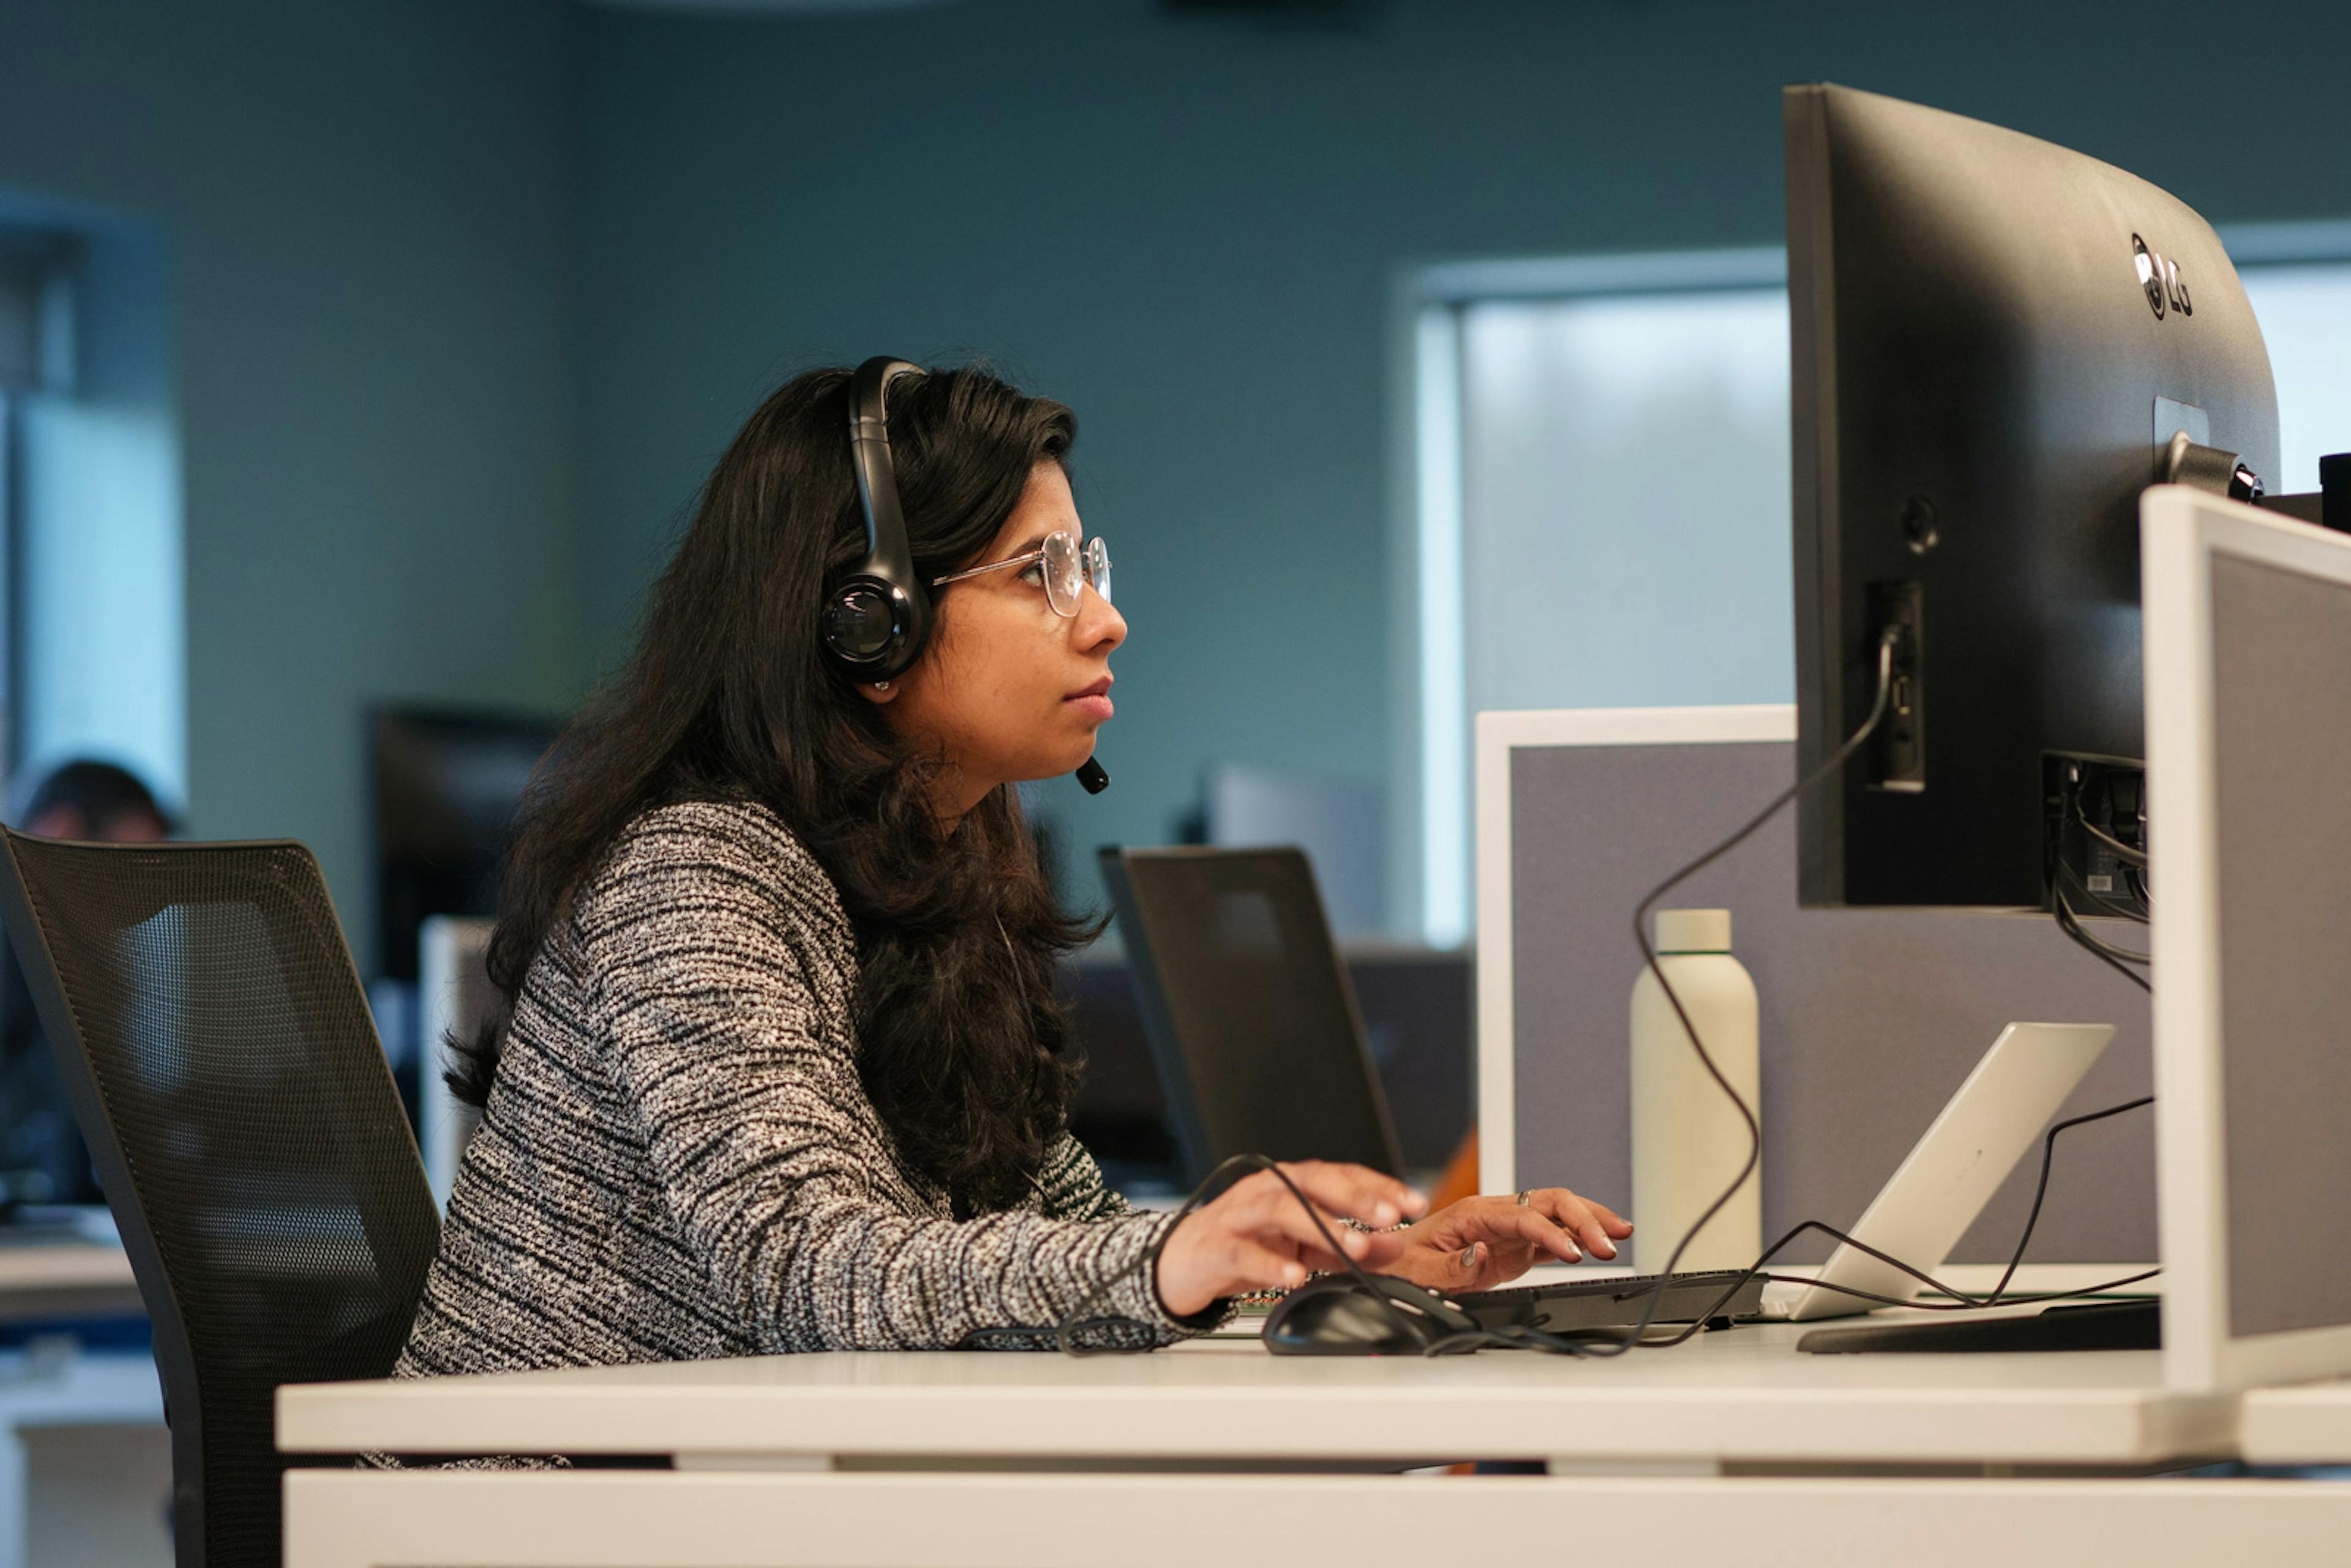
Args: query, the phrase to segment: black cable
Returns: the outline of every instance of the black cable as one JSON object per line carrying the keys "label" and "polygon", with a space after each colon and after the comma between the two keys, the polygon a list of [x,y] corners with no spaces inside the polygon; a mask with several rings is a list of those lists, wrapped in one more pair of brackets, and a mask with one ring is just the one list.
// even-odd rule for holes
{"label": "black cable", "polygon": [[[1648,1321],[1626,1333],[1625,1348],[1669,1348],[1687,1342],[1752,1280],[1801,1284],[1879,1303],[1932,1312],[1974,1311],[2001,1304],[2031,1304],[2094,1296],[2154,1278],[2160,1269],[2070,1291],[2010,1296],[2008,1290],[2025,1256],[2045,1199],[2057,1137],[2067,1130],[2152,1104],[2154,1096],[2147,1096],[2056,1123],[2046,1133],[2034,1197],[2020,1239],[2004,1272],[1991,1291],[1979,1299],[1823,1222],[1810,1219],[1796,1226],[1771,1245],[1680,1331],[1664,1338],[1647,1338]],[[1911,1277],[1949,1300],[1938,1302],[1889,1296],[1803,1276],[1764,1272],[1771,1259],[1809,1231],[1818,1231]],[[1622,1354],[1596,1352],[1588,1343],[1530,1329],[1514,1329],[1493,1342],[1513,1347],[1577,1354]],[[1431,1354],[1477,1347],[1479,1335],[1496,1330],[1451,1336],[1431,1347]],[[1541,1343],[1535,1340],[1559,1340],[1560,1344]],[[1614,1333],[1613,1329],[1584,1332]]]}
{"label": "black cable", "polygon": [[[1679,1346],[1702,1331],[1730,1297],[1726,1295],[1674,1333],[1618,1342],[1605,1337],[1630,1332],[1606,1327],[1556,1333],[1519,1325],[1506,1325],[1456,1333],[1433,1343],[1425,1354],[1433,1356],[1486,1348],[1510,1348],[1586,1356],[1619,1354],[1625,1348],[1667,1349]],[[1878,1304],[1933,1312],[1975,1312],[1994,1305],[2029,1305],[2096,1298],[2152,1279],[2162,1273],[2160,1267],[2074,1290],[2004,1296],[1996,1301],[1963,1298],[1940,1301],[1893,1296],[1821,1281],[1816,1276],[1750,1271],[1741,1276],[1740,1286],[1752,1280],[1821,1289]],[[1781,1239],[1780,1246],[1812,1228],[1850,1243],[1852,1239],[1819,1222],[1806,1222]],[[1916,1273],[1897,1260],[1862,1246],[1862,1249],[1907,1272]]]}
{"label": "black cable", "polygon": [[1651,910],[1669,891],[1740,845],[1810,788],[1837,774],[1883,722],[1890,699],[1894,655],[1904,632],[1889,626],[1878,642],[1876,686],[1870,711],[1859,727],[1823,762],[1773,799],[1746,824],[1661,882],[1635,906],[1633,932],[1646,966],[1656,980],[1707,1073],[1738,1110],[1749,1134],[1749,1151],[1736,1176],[1681,1236],[1667,1260],[1637,1324],[1615,1345],[1591,1347],[1584,1354],[1614,1356],[1642,1343],[1661,1306],[1676,1267],[1698,1233],[1717,1216],[1752,1176],[1760,1161],[1760,1126],[1753,1113],[1714,1061],[1658,959],[1646,927]]}
{"label": "black cable", "polygon": [[2153,964],[2152,955],[2124,948],[2105,941],[2080,925],[2082,912],[2074,908],[2060,888],[2054,894],[2061,916],[2079,927],[2079,937],[2103,955],[2124,963],[2145,967]]}
{"label": "black cable", "polygon": [[2130,962],[2149,963],[2152,959],[2147,955],[2130,955],[2111,947],[2082,927],[2059,890],[2053,890],[2056,921],[2061,930],[2070,938],[2143,990],[2152,993],[2151,980],[2130,967]]}
{"label": "black cable", "polygon": [[2095,1112],[2085,1113],[2055,1124],[2046,1132],[2044,1149],[2035,1192],[2022,1237],[2005,1271],[1986,1301],[1986,1305],[1999,1301],[2021,1265],[2045,1199],[2057,1135],[2071,1128],[2102,1120],[2154,1103],[2154,1095],[2148,1095]]}
{"label": "black cable", "polygon": [[2107,848],[2127,864],[2145,868],[2149,862],[2147,852],[2130,845],[2092,823],[2083,809],[2078,792],[2074,797],[2074,815],[2078,823],[2090,836]]}
{"label": "black cable", "polygon": [[[1143,1353],[1157,1347],[1158,1332],[1154,1325],[1123,1316],[1087,1316],[1103,1296],[1148,1265],[1155,1281],[1160,1255],[1180,1223],[1213,1193],[1221,1194],[1230,1175],[1259,1170],[1272,1172],[1306,1213],[1330,1251],[1339,1258],[1364,1291],[1386,1305],[1413,1337],[1419,1338],[1421,1324],[1405,1307],[1378,1287],[1374,1279],[1338,1242],[1317,1207],[1275,1160],[1254,1153],[1234,1155],[1220,1163],[1192,1192],[1149,1249],[1099,1283],[1056,1326],[991,1326],[974,1329],[958,1343],[958,1348],[974,1348],[999,1341],[1025,1350],[1049,1337],[1062,1353],[1074,1356]],[[1110,1332],[1112,1343],[1089,1344],[1080,1341],[1080,1334]]]}

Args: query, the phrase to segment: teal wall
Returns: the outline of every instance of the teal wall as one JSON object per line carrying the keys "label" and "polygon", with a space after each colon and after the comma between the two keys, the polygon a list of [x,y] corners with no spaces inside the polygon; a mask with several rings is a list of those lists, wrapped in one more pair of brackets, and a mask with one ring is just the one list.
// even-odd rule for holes
{"label": "teal wall", "polygon": [[365,952],[360,709],[378,698],[561,706],[616,654],[700,476],[761,392],[795,369],[885,350],[940,361],[981,353],[1081,412],[1081,504],[1118,549],[1121,599],[1135,626],[1103,755],[1120,781],[1098,801],[1047,791],[1073,844],[1162,839],[1211,758],[1402,781],[1412,730],[1399,709],[1394,538],[1393,288],[1422,259],[1771,243],[1780,230],[1778,85],[1834,78],[2010,123],[2142,170],[2220,221],[2351,215],[2351,128],[2335,109],[2351,24],[2339,7],[2249,1],[2219,22],[2135,7],[1985,2],[1950,8],[1739,0],[1394,0],[1340,30],[1168,17],[1146,0],[978,0],[861,15],[767,18],[626,11],[545,0],[0,1],[0,193],[89,209],[157,238],[160,404],[177,411],[187,807],[200,834],[291,834],[314,843]]}
{"label": "teal wall", "polygon": [[[358,950],[369,950],[360,710],[377,698],[562,705],[580,685],[578,559],[569,498],[568,312],[572,195],[566,82],[569,8],[559,0],[231,0],[194,6],[119,0],[0,0],[0,184],[19,199],[89,207],[159,234],[168,256],[166,396],[179,411],[178,483],[184,520],[184,784],[192,830],[202,836],[298,836],[318,849]],[[83,658],[71,639],[34,657]],[[124,638],[146,632],[119,605]]]}
{"label": "teal wall", "polygon": [[1393,631],[1392,289],[1422,259],[1777,243],[1782,220],[1777,88],[1788,80],[1836,78],[2017,126],[2147,172],[2219,221],[2351,214],[2351,126],[2336,110],[2351,22],[2339,6],[2249,4],[2201,19],[2141,7],[1979,0],[1961,8],[1740,0],[1396,0],[1343,29],[1170,17],[1144,0],[972,0],[939,7],[789,20],[580,13],[580,471],[590,637],[610,652],[700,475],[764,388],[798,367],[886,351],[939,360],[981,353],[1079,410],[1081,508],[1114,543],[1134,641],[1119,657],[1121,708],[1102,746],[1118,785],[1097,801],[1050,791],[1074,842],[1159,841],[1211,758],[1409,782],[1413,721],[1395,700],[1406,645]]}

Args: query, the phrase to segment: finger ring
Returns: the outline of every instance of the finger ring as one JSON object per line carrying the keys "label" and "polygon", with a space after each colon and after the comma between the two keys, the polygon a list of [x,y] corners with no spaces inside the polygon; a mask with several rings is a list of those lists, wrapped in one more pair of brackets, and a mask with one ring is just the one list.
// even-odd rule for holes
{"label": "finger ring", "polygon": [[1528,1207],[1530,1203],[1531,1189],[1520,1189],[1516,1196],[1516,1202],[1519,1207]]}

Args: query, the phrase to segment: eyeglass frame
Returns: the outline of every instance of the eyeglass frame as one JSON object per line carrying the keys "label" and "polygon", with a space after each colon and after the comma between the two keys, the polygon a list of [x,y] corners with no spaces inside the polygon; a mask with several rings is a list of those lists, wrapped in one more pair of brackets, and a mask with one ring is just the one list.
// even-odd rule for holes
{"label": "eyeglass frame", "polygon": [[[1072,620],[1081,609],[1083,588],[1092,587],[1108,603],[1111,598],[1098,586],[1097,579],[1107,579],[1111,569],[1106,542],[1101,534],[1092,535],[1081,548],[1068,530],[1057,529],[1046,536],[1047,541],[1055,537],[1070,538],[1077,555],[1081,583],[1078,601],[1064,611],[1055,600],[1049,581],[1045,586],[1049,607],[1060,617]],[[930,580],[929,586],[935,589],[985,574],[1045,560],[1049,549],[1042,547],[999,561],[988,563]]]}

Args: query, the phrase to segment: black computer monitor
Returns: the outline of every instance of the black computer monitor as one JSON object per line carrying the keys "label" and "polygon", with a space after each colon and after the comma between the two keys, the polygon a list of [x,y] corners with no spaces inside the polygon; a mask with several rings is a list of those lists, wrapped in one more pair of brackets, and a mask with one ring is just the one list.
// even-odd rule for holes
{"label": "black computer monitor", "polygon": [[429,915],[494,915],[499,866],[508,845],[515,817],[531,772],[561,730],[561,721],[553,716],[463,710],[386,707],[369,715],[369,744],[377,895],[376,978],[413,985],[418,977],[420,925]]}
{"label": "black computer monitor", "polygon": [[1191,847],[1144,850],[1110,846],[1098,858],[1123,935],[1146,1039],[1155,1060],[1189,1184],[1196,1184],[1231,1155],[1256,1152],[1281,1160],[1343,1160],[1402,1176],[1403,1155],[1353,994],[1306,856],[1297,848],[1239,849]]}
{"label": "black computer monitor", "polygon": [[1800,802],[1800,897],[1806,905],[2047,907],[2044,800],[2064,758],[2135,762],[2143,756],[2137,497],[2160,477],[2175,434],[2234,455],[2279,488],[2277,418],[2270,363],[2250,304],[2217,235],[2197,214],[2153,184],[2095,160],[2015,132],[1888,98],[1826,85],[1784,92],[1792,365],[1793,498],[1800,768],[1816,768],[1866,716],[1876,690],[1876,645],[1888,618],[1917,617],[1917,664],[1901,688],[1905,700],[1855,762]]}

